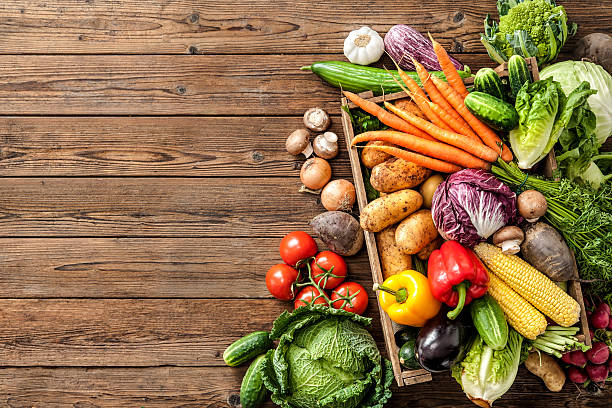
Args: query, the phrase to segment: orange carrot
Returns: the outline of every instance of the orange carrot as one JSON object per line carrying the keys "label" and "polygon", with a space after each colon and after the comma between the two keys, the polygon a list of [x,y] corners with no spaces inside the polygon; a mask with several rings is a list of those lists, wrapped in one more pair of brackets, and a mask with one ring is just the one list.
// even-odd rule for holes
{"label": "orange carrot", "polygon": [[[446,122],[455,132],[463,134],[475,140],[481,141],[467,123],[445,99],[437,88],[429,79],[430,75],[423,65],[421,64],[413,58],[412,59],[418,75],[424,88],[429,96],[432,102],[438,105],[455,120],[451,123]],[[435,110],[433,111],[443,120],[445,119]]]}
{"label": "orange carrot", "polygon": [[440,92],[447,100],[468,123],[481,139],[484,143],[500,155],[504,161],[511,161],[513,156],[509,148],[504,144],[496,133],[472,114],[466,107],[461,96],[445,82],[433,76],[432,75],[431,79]]}
{"label": "orange carrot", "polygon": [[428,105],[429,100],[420,86],[396,64],[397,69],[400,77],[409,89],[404,88],[400,82],[393,77],[395,81],[407,94],[411,96],[419,108],[427,117],[427,118],[437,126],[447,130],[453,130],[441,120],[431,109]]}
{"label": "orange carrot", "polygon": [[481,143],[476,143],[467,136],[442,129],[429,122],[415,116],[407,112],[401,110],[385,101],[385,106],[394,113],[403,119],[422,130],[427,132],[435,138],[442,142],[449,144],[470,153],[475,156],[489,162],[497,161],[498,156],[495,151]]}
{"label": "orange carrot", "polygon": [[403,98],[393,101],[394,105],[415,115],[424,119],[428,119],[427,118],[423,112],[422,112],[411,98]]}
{"label": "orange carrot", "polygon": [[395,129],[408,133],[410,133],[422,138],[430,140],[435,140],[433,137],[402,119],[384,109],[375,103],[364,99],[353,93],[344,90],[343,94],[356,105],[365,111],[375,116],[384,124]]}
{"label": "orange carrot", "polygon": [[358,143],[375,140],[388,142],[428,156],[429,157],[441,160],[459,165],[463,167],[472,168],[490,169],[490,164],[464,151],[452,146],[436,141],[431,141],[422,139],[409,134],[395,131],[372,131],[360,134],[355,137],[352,142],[352,146]]}
{"label": "orange carrot", "polygon": [[482,144],[482,141],[480,139],[467,124],[462,119],[463,123],[457,121],[445,110],[439,105],[434,103],[430,102],[430,106],[433,111],[457,133],[467,136],[471,139],[476,143]]}
{"label": "orange carrot", "polygon": [[468,92],[463,81],[459,75],[455,67],[449,57],[445,49],[429,34],[429,37],[432,42],[433,48],[436,55],[439,63],[446,77],[448,84],[460,94],[464,99],[468,94]]}
{"label": "orange carrot", "polygon": [[392,155],[396,157],[413,163],[420,166],[442,173],[453,173],[462,169],[459,166],[426,156],[415,153],[395,147],[387,146],[371,146],[375,149]]}

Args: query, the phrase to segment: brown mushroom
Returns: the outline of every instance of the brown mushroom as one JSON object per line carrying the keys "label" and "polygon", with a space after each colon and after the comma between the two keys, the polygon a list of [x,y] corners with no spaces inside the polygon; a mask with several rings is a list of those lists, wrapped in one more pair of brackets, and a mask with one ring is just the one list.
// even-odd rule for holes
{"label": "brown mushroom", "polygon": [[547,202],[545,196],[541,193],[535,190],[526,190],[518,196],[517,203],[519,214],[531,223],[535,222],[547,212]]}
{"label": "brown mushroom", "polygon": [[310,143],[310,132],[306,129],[297,129],[289,135],[286,141],[286,151],[293,155],[299,155],[301,152],[307,158],[312,155],[313,149]]}
{"label": "brown mushroom", "polygon": [[338,152],[338,142],[337,144],[338,136],[334,133],[329,131],[319,135],[313,140],[313,148],[316,155],[324,159],[331,159],[337,156]]}
{"label": "brown mushroom", "polygon": [[493,243],[497,246],[501,248],[504,254],[517,254],[520,250],[520,246],[524,239],[524,233],[519,227],[515,226],[505,226],[497,231],[493,236]]}
{"label": "brown mushroom", "polygon": [[331,122],[329,117],[327,113],[322,109],[318,107],[307,109],[304,115],[303,121],[305,126],[309,129],[316,132],[322,132],[326,130],[329,126]]}

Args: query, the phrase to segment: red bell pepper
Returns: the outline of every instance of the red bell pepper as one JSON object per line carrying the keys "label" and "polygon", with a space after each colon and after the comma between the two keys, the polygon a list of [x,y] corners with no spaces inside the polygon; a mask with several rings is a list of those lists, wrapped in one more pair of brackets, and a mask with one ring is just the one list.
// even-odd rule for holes
{"label": "red bell pepper", "polygon": [[466,305],[474,299],[481,297],[486,293],[489,280],[488,272],[473,252],[455,241],[446,241],[439,249],[432,252],[428,262],[428,278],[431,291],[434,297],[454,309],[448,312],[448,319],[455,319]]}

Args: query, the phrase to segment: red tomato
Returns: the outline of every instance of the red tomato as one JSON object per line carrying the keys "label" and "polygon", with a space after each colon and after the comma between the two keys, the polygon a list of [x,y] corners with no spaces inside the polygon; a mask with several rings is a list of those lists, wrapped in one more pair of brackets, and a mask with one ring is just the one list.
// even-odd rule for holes
{"label": "red tomato", "polygon": [[295,266],[299,261],[316,255],[318,249],[316,243],[312,237],[303,231],[295,231],[288,234],[281,240],[279,248],[281,258],[286,263],[290,265]]}
{"label": "red tomato", "polygon": [[353,282],[345,282],[339,286],[333,291],[331,296],[332,306],[337,309],[341,308],[349,312],[352,312],[360,315],[364,313],[368,304],[368,295],[365,289],[360,284]]}
{"label": "red tomato", "polygon": [[330,251],[321,251],[311,263],[312,275],[313,279],[318,285],[324,289],[330,290],[335,288],[343,282],[347,274],[347,265],[343,258],[339,255]]}
{"label": "red tomato", "polygon": [[293,284],[298,280],[298,271],[289,265],[283,264],[276,264],[269,269],[266,275],[266,285],[269,291],[275,298],[283,300],[292,300],[294,296]]}
{"label": "red tomato", "polygon": [[[294,308],[297,309],[302,306],[312,304],[316,305],[321,304],[327,305],[327,302],[323,296],[317,298],[316,297],[320,295],[319,289],[312,285],[310,285],[301,290],[296,297],[294,304]],[[314,302],[313,303],[313,298],[316,298]]]}

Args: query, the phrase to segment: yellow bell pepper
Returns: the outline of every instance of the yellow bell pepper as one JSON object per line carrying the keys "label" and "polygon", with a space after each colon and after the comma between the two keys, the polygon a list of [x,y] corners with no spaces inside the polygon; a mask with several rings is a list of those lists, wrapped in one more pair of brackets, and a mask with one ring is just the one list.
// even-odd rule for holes
{"label": "yellow bell pepper", "polygon": [[440,302],[434,298],[430,290],[428,279],[422,274],[413,270],[406,270],[398,274],[393,275],[386,279],[381,285],[374,284],[374,290],[379,291],[379,301],[382,308],[389,316],[391,320],[399,324],[417,327],[423,327],[426,321],[435,316],[438,312],[441,306]]}

